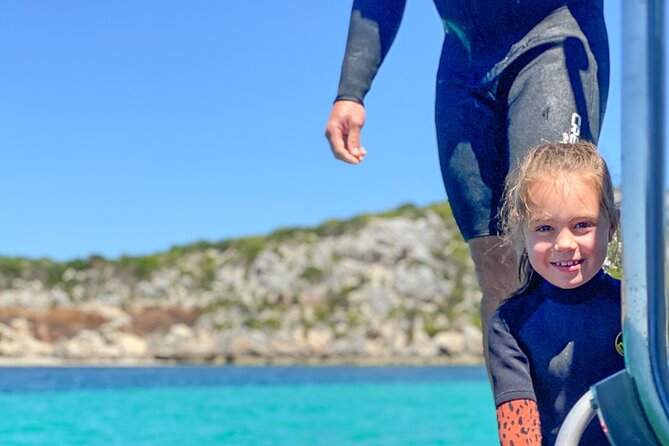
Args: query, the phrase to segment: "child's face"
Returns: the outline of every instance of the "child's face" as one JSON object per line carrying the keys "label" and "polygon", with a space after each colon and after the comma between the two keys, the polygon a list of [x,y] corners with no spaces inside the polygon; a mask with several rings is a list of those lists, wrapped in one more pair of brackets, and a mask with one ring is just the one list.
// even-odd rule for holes
{"label": "child's face", "polygon": [[606,257],[608,243],[612,233],[610,220],[600,211],[599,198],[591,186],[577,175],[568,175],[539,181],[530,187],[530,208],[533,214],[523,232],[530,263],[535,271],[552,284],[563,289],[575,288],[589,281],[601,268]]}

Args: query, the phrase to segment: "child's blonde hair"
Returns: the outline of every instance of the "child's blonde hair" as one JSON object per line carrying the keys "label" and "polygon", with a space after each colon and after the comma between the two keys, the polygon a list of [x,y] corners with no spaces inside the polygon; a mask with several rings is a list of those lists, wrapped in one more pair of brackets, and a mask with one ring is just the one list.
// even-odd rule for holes
{"label": "child's blonde hair", "polygon": [[530,188],[538,182],[573,175],[577,175],[591,185],[592,189],[599,197],[600,209],[610,220],[612,233],[619,225],[619,214],[614,201],[614,190],[607,165],[592,143],[583,141],[574,143],[546,143],[533,148],[516,168],[507,176],[504,200],[500,213],[502,236],[505,243],[515,248],[521,260],[520,282],[527,285],[532,272],[531,267],[527,261],[524,243],[523,230],[534,213],[530,205]]}

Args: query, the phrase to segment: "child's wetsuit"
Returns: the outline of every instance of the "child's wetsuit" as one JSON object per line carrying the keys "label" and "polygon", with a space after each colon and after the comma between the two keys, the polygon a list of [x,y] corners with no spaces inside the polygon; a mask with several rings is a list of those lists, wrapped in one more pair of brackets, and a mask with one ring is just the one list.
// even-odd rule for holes
{"label": "child's wetsuit", "polygon": [[[500,306],[490,322],[488,357],[496,407],[513,400],[531,399],[537,402],[544,446],[554,444],[560,427],[569,411],[580,397],[587,392],[592,385],[624,368],[621,339],[621,294],[620,281],[609,276],[602,270],[592,279],[578,288],[567,290],[556,287],[541,279],[533,286]],[[609,444],[596,421],[586,429],[580,444],[592,446]]]}
{"label": "child's wetsuit", "polygon": [[[441,169],[445,187],[459,227],[465,239],[498,233],[497,213],[508,169],[531,148],[539,143],[582,138],[597,142],[608,94],[609,65],[607,37],[603,14],[602,0],[434,0],[443,23],[445,36],[437,79],[435,115]],[[398,30],[406,0],[354,0],[348,40],[337,98],[362,102]]]}

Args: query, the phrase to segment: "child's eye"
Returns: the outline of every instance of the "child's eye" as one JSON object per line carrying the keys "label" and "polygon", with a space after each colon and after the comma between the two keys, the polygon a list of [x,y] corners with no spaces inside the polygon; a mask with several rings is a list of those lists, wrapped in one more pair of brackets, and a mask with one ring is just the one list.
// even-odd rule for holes
{"label": "child's eye", "polygon": [[552,230],[552,227],[548,225],[542,225],[535,228],[536,233],[537,232],[547,232]]}
{"label": "child's eye", "polygon": [[576,224],[575,227],[577,229],[585,229],[596,225],[593,222],[585,221],[584,221]]}

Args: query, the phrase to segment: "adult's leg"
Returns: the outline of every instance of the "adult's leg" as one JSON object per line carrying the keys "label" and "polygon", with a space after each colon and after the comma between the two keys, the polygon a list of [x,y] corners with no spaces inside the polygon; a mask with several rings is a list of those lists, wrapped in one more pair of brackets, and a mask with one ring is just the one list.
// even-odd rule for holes
{"label": "adult's leg", "polygon": [[470,251],[475,265],[478,282],[482,293],[482,299],[480,309],[482,328],[484,353],[487,361],[487,354],[488,324],[496,308],[519,287],[518,274],[518,260],[515,251],[507,245],[502,244],[499,237],[495,235],[478,237],[468,240]]}
{"label": "adult's leg", "polygon": [[464,238],[468,242],[482,295],[480,308],[484,353],[487,353],[487,342],[488,321],[501,301],[517,288],[518,267],[515,253],[509,248],[502,245],[498,233],[497,213],[508,168],[508,155],[505,120],[494,108],[494,104],[488,95],[471,87],[466,78],[441,70],[438,78],[436,120],[441,170],[449,200],[458,226]]}

